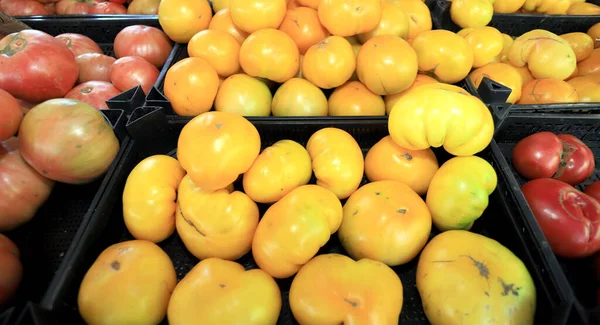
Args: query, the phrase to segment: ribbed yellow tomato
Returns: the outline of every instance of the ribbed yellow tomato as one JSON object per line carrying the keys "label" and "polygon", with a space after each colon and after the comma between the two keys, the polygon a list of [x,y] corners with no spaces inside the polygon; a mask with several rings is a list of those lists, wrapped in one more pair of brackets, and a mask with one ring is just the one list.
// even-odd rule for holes
{"label": "ribbed yellow tomato", "polygon": [[416,78],[410,87],[402,91],[397,93],[384,96],[384,100],[386,108],[386,114],[390,114],[391,109],[398,100],[411,90],[425,84],[438,83],[436,79],[424,74],[417,74]]}
{"label": "ribbed yellow tomato", "polygon": [[142,160],[130,173],[126,182],[123,194],[123,214],[126,227],[134,238],[147,240],[157,243],[169,237],[175,231],[176,191],[185,173],[178,161],[170,156],[162,155],[155,155]]}
{"label": "ribbed yellow tomato", "polygon": [[320,186],[314,185],[303,185],[291,191],[276,203],[270,206],[260,221],[255,233],[252,245],[252,253],[255,261],[260,268],[275,278],[286,278],[293,275],[306,263],[313,258],[320,248],[328,242],[331,235],[337,231],[341,223],[343,215],[342,205],[333,192]]}

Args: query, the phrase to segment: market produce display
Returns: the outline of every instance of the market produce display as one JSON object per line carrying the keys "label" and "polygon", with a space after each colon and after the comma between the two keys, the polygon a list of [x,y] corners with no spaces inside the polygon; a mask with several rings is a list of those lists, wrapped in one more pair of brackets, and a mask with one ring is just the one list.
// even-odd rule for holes
{"label": "market produce display", "polygon": [[0,11],[12,16],[35,16],[58,15],[95,15],[99,14],[120,15],[128,14],[133,15],[156,15],[158,11],[158,7],[161,0],[0,0]]}

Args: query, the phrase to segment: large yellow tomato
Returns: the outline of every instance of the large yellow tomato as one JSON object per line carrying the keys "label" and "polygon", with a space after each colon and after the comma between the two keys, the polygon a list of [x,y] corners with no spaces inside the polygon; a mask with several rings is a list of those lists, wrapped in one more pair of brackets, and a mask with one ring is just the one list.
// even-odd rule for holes
{"label": "large yellow tomato", "polygon": [[344,324],[377,325],[397,325],[403,305],[403,288],[400,278],[392,269],[383,263],[367,259],[355,261],[346,256],[337,254],[324,254],[316,257],[302,267],[292,282],[289,295],[290,305],[293,315],[300,325]]}
{"label": "large yellow tomato", "polygon": [[255,0],[251,1],[245,0],[230,0],[230,4],[229,7],[233,21],[240,29],[248,33],[252,33],[262,29],[277,29],[285,17],[287,6],[287,0]]}
{"label": "large yellow tomato", "polygon": [[208,28],[212,17],[212,9],[207,0],[162,0],[159,5],[158,10],[158,20],[163,30],[169,37],[172,40],[179,43],[187,43],[197,33]]}
{"label": "large yellow tomato", "polygon": [[382,15],[382,11],[381,0],[355,0],[351,2],[344,0],[320,0],[318,7],[318,16],[321,23],[332,35],[341,36],[350,36],[371,31],[377,27]]}
{"label": "large yellow tomato", "polygon": [[414,191],[420,195],[424,195],[426,193],[432,178],[438,169],[438,162],[436,156],[430,148],[419,150],[410,150],[397,145],[390,136],[386,136],[374,145],[368,152],[365,159],[365,173],[370,182],[389,180],[395,180],[407,185]]}
{"label": "large yellow tomato", "polygon": [[369,183],[361,187],[349,197],[343,207],[344,215],[338,234],[341,244],[356,261],[365,258],[379,261],[391,266],[395,266],[407,263],[417,256],[427,242],[432,228],[432,221],[430,213],[423,199],[407,185],[394,180],[386,180]]}
{"label": "large yellow tomato", "polygon": [[272,104],[272,114],[275,116],[328,116],[328,101],[322,90],[306,79],[298,78],[292,78],[287,81],[278,88],[273,97]]}
{"label": "large yellow tomato", "polygon": [[310,138],[306,147],[311,157],[313,170],[317,180],[317,184],[333,191],[340,200],[349,197],[359,186],[362,180],[364,171],[364,159],[361,149],[355,139],[348,132],[335,128],[324,128],[314,133]]}
{"label": "large yellow tomato", "polygon": [[239,72],[240,68],[239,61],[239,56],[240,44],[232,35],[225,31],[219,30],[206,29],[194,35],[189,42],[187,46],[188,53],[190,57],[199,57],[205,59],[217,72],[219,76],[226,77]]}
{"label": "large yellow tomato", "polygon": [[86,323],[90,325],[120,325],[143,324],[159,324],[166,315],[170,297],[177,283],[177,278],[174,266],[169,257],[160,247],[151,242],[143,240],[134,240],[115,244],[105,249],[97,258],[85,275],[79,289],[78,300],[78,306],[79,312]]}
{"label": "large yellow tomato", "polygon": [[421,297],[425,313],[431,325],[462,324],[466,325],[495,324],[533,324],[536,305],[536,289],[530,274],[522,261],[503,245],[492,239],[465,230],[451,230],[438,235],[432,239],[422,252],[419,259],[416,278],[417,288]]}
{"label": "large yellow tomato", "polygon": [[438,83],[436,79],[424,74],[417,74],[416,78],[410,87],[402,91],[397,93],[384,96],[384,100],[386,107],[386,114],[389,115],[391,110],[395,103],[407,93],[411,90],[425,84]]}
{"label": "large yellow tomato", "polygon": [[170,325],[188,325],[192,324],[215,325],[233,324],[256,325],[272,325],[276,324],[282,306],[280,291],[274,279],[260,269],[245,270],[243,266],[235,262],[214,258],[208,258],[200,262],[186,274],[176,287],[169,302],[168,313],[168,320]]}
{"label": "large yellow tomato", "polygon": [[356,58],[352,46],[348,40],[339,36],[330,36],[322,41],[310,47],[304,56],[302,64],[302,73],[305,78],[320,88],[329,89],[337,87],[348,81],[354,72],[356,67]]}
{"label": "large yellow tomato", "polygon": [[[204,59],[197,57],[190,57],[179,61],[169,68],[166,74],[164,84],[164,94],[170,102],[175,113],[184,116],[195,116],[208,111],[212,108],[218,90],[219,82],[219,77],[216,70]],[[197,90],[202,89],[202,91]]]}
{"label": "large yellow tomato", "polygon": [[485,65],[473,70],[468,76],[476,88],[479,87],[484,77],[488,78],[512,90],[506,102],[513,104],[519,100],[522,94],[523,78],[517,69],[510,65],[505,63],[497,63],[493,62]]}
{"label": "large yellow tomato", "polygon": [[157,243],[169,237],[175,231],[175,219],[176,205],[175,200],[177,196],[176,190],[185,174],[185,172],[176,159],[165,155],[155,155],[142,160],[130,173],[126,182],[123,194],[123,214],[126,227],[134,238],[147,240]]}
{"label": "large yellow tomato", "polygon": [[427,194],[426,203],[430,210],[434,225],[441,231],[460,229],[470,229],[476,219],[480,217],[488,206],[489,196],[495,189],[497,184],[497,176],[493,167],[485,160],[476,156],[454,157],[443,164],[436,173],[431,181]]}
{"label": "large yellow tomato", "polygon": [[395,143],[402,147],[413,150],[419,150],[443,146],[446,151],[453,155],[460,156],[469,156],[479,152],[488,146],[492,139],[494,130],[494,124],[492,116],[487,106],[477,98],[468,94],[461,88],[456,86],[443,84],[427,84],[412,90],[396,102],[389,115],[388,126],[389,132]]}
{"label": "large yellow tomato", "polygon": [[465,39],[472,48],[474,55],[473,67],[476,68],[483,66],[491,62],[502,52],[504,45],[504,39],[502,33],[495,28],[487,26],[476,28],[466,28],[461,30],[457,34]]}
{"label": "large yellow tomato", "polygon": [[261,144],[260,136],[255,126],[243,117],[234,113],[222,112],[207,112],[194,118],[185,125],[179,136],[177,155],[180,163],[194,183],[204,190],[215,190],[225,188],[234,182],[240,174],[244,173],[250,168],[260,152]]}
{"label": "large yellow tomato", "polygon": [[296,142],[289,140],[280,140],[263,151],[254,162],[251,168],[244,174],[243,181],[244,192],[253,200],[260,203],[273,203],[279,200],[288,193],[299,186],[307,184],[312,176],[312,169],[310,156],[304,147]]}
{"label": "large yellow tomato", "polygon": [[373,37],[385,35],[396,36],[405,39],[408,37],[409,25],[409,20],[407,15],[399,6],[391,2],[383,1],[381,2],[382,12],[381,18],[377,27],[369,32],[363,33],[357,35],[358,40],[363,44]]}
{"label": "large yellow tomato", "polygon": [[330,116],[381,116],[385,115],[385,104],[382,97],[372,92],[363,84],[357,81],[350,81],[336,88],[334,92],[330,96],[328,102]]}
{"label": "large yellow tomato", "polygon": [[450,13],[452,21],[462,28],[474,28],[486,26],[491,22],[494,11],[492,1],[488,0],[455,0],[451,2]]}
{"label": "large yellow tomato", "polygon": [[313,258],[320,248],[328,242],[331,235],[337,231],[341,223],[343,215],[342,205],[334,193],[327,189],[316,185],[303,185],[292,190],[276,203],[270,206],[261,219],[255,233],[252,245],[252,252],[254,259],[259,267],[272,276],[278,278],[286,278],[293,275],[306,263]]}
{"label": "large yellow tomato", "polygon": [[263,82],[253,77],[243,74],[236,74],[229,77],[222,82],[218,90],[215,100],[214,106],[216,111],[229,112],[238,114],[244,116],[269,116],[271,113],[271,107],[272,101],[271,92],[268,86]]}

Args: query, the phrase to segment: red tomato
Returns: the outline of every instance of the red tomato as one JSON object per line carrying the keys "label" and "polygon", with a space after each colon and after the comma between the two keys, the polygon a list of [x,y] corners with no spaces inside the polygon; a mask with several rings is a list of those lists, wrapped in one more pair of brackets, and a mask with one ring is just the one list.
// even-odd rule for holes
{"label": "red tomato", "polygon": [[62,42],[43,32],[35,30],[24,30],[4,37],[0,42],[0,88],[7,91],[17,98],[36,103],[50,99],[64,96],[74,85],[78,76],[78,68],[74,56]]}
{"label": "red tomato", "polygon": [[102,2],[96,4],[91,8],[90,13],[91,14],[127,14],[127,10],[122,4],[118,4],[113,2]]}
{"label": "red tomato", "polygon": [[111,67],[110,76],[111,81],[116,88],[123,92],[139,85],[141,85],[145,94],[147,94],[155,83],[158,78],[160,71],[153,65],[140,56],[128,56],[116,60]]}
{"label": "red tomato", "polygon": [[126,27],[118,33],[114,41],[114,48],[116,57],[119,58],[127,56],[138,56],[142,57],[152,64],[159,68],[163,66],[169,56],[172,49],[172,43],[166,34],[158,28],[140,25],[136,25]]}
{"label": "red tomato", "polygon": [[562,134],[556,135],[550,132],[539,132],[523,139],[517,143],[512,152],[512,162],[517,172],[527,179],[548,178],[554,178],[565,182],[572,185],[579,184],[588,178],[593,174],[595,166],[595,161],[592,151],[582,141],[571,135],[567,134]]}
{"label": "red tomato", "polygon": [[108,109],[106,101],[120,94],[121,92],[109,82],[101,81],[88,81],[77,86],[64,96],[67,98],[76,99],[88,104],[97,109]]}
{"label": "red tomato", "polygon": [[[0,212],[0,232],[9,231],[18,227],[26,223],[32,219],[41,205],[47,200],[53,188],[54,182],[42,176],[29,165],[24,160],[19,151],[19,142],[17,138],[13,137],[0,144]],[[0,288],[0,297],[3,291]]]}
{"label": "red tomato", "polygon": [[50,2],[52,3],[46,3],[44,6],[48,11],[50,15],[55,15],[56,13],[56,3],[54,2]]}
{"label": "red tomato", "polygon": [[0,306],[8,302],[16,292],[22,279],[23,268],[19,258],[20,253],[16,245],[7,237],[1,234],[0,235]]}
{"label": "red tomato", "polygon": [[562,257],[575,258],[589,256],[600,250],[600,228],[598,224],[600,220],[600,204],[597,200],[578,190],[566,183],[555,179],[547,178],[540,178],[525,183],[521,189],[550,246],[555,254]]}
{"label": "red tomato", "polygon": [[31,0],[0,0],[0,10],[6,14],[12,16],[22,16],[45,15],[49,15],[50,13],[43,4],[37,1]]}
{"label": "red tomato", "polygon": [[110,82],[110,71],[112,66],[116,59],[112,57],[97,53],[86,53],[75,57],[79,68],[79,72],[78,83],[82,83],[88,81],[105,81]]}
{"label": "red tomato", "polygon": [[89,14],[91,9],[95,4],[104,1],[102,0],[62,0],[57,2],[56,9],[57,14],[62,15],[74,15]]}
{"label": "red tomato", "polygon": [[600,203],[600,181],[596,181],[585,188],[584,192],[588,195],[593,197],[599,201]]}
{"label": "red tomato", "polygon": [[109,0],[109,2],[110,2],[118,4],[123,4],[127,2],[126,0]]}
{"label": "red tomato", "polygon": [[23,115],[20,104],[14,97],[4,90],[0,89],[0,141],[3,141],[15,135],[18,130],[21,121],[23,117]]}
{"label": "red tomato", "polygon": [[75,57],[85,53],[96,53],[103,54],[103,52],[97,43],[90,38],[86,36],[79,34],[71,33],[59,34],[61,35],[56,36],[56,39],[61,40],[71,51]]}

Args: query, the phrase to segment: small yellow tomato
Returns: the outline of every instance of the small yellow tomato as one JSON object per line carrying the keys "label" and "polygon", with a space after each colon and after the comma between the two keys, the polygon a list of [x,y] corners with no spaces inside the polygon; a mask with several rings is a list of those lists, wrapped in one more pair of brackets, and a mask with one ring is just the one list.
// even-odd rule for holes
{"label": "small yellow tomato", "polygon": [[[176,63],[169,68],[165,76],[164,87],[164,95],[170,102],[173,109],[176,114],[184,116],[195,116],[208,111],[212,108],[219,86],[219,76],[216,70],[204,59],[197,57],[190,57],[182,60]],[[202,88],[202,92],[197,90]]]}
{"label": "small yellow tomato", "polygon": [[409,19],[407,15],[399,6],[392,2],[382,1],[381,3],[382,13],[377,27],[369,32],[363,33],[357,35],[358,40],[363,44],[373,37],[385,35],[396,36],[405,39],[408,37],[409,25]]}
{"label": "small yellow tomato", "polygon": [[348,81],[354,72],[356,67],[356,57],[352,46],[349,41],[343,37],[337,36],[330,36],[309,48],[304,56],[301,69],[304,78],[305,78],[317,86],[324,89],[329,89],[337,87]]}
{"label": "small yellow tomato", "polygon": [[512,44],[515,40],[510,35],[502,33],[503,41],[502,51],[490,62],[508,63],[508,53]]}
{"label": "small yellow tomato", "polygon": [[277,29],[282,22],[286,14],[287,2],[286,0],[255,0],[251,1],[245,0],[230,0],[229,8],[231,12],[231,16],[234,23],[242,30],[249,33],[252,33],[262,29]]}
{"label": "small yellow tomato", "polygon": [[402,91],[397,93],[384,96],[384,100],[386,108],[386,114],[389,115],[394,104],[407,93],[411,90],[416,88],[422,85],[434,83],[440,83],[436,79],[424,74],[417,74],[416,78],[410,87]]}
{"label": "small yellow tomato", "polygon": [[494,12],[493,1],[487,0],[452,0],[450,8],[450,15],[453,22],[462,28],[474,28],[486,26],[491,22]]}
{"label": "small yellow tomato", "polygon": [[219,76],[226,77],[239,72],[240,68],[239,61],[239,56],[240,44],[234,36],[225,31],[220,30],[206,29],[194,35],[187,45],[188,53],[190,57],[199,57],[205,59],[217,72]]}
{"label": "small yellow tomato", "polygon": [[397,6],[408,16],[409,28],[407,40],[412,40],[422,33],[427,31],[432,30],[432,22],[431,13],[428,6],[422,0],[385,0],[385,2],[391,2]]}
{"label": "small yellow tomato", "polygon": [[207,0],[161,0],[158,9],[158,20],[163,30],[169,37],[172,40],[179,43],[188,43],[191,38],[197,33],[208,28],[212,17],[212,8]]}
{"label": "small yellow tomato", "polygon": [[298,78],[292,78],[281,85],[276,91],[272,101],[272,112],[273,116],[328,116],[328,101],[322,90],[306,79]]}
{"label": "small yellow tomato", "polygon": [[235,74],[224,80],[220,86],[216,96],[214,105],[216,111],[227,112],[233,113],[244,116],[269,116],[271,112],[272,99],[270,90],[266,84],[255,78],[244,74]]}
{"label": "small yellow tomato", "polygon": [[476,68],[480,67],[489,63],[502,52],[504,45],[504,39],[501,33],[495,28],[487,26],[476,28],[466,28],[458,32],[457,34],[462,37],[468,42],[472,49],[474,54],[473,67]]}
{"label": "small yellow tomato", "polygon": [[372,92],[363,84],[357,81],[350,81],[336,88],[330,96],[328,101],[329,113],[330,116],[381,116],[385,115],[385,104],[382,97]]}

